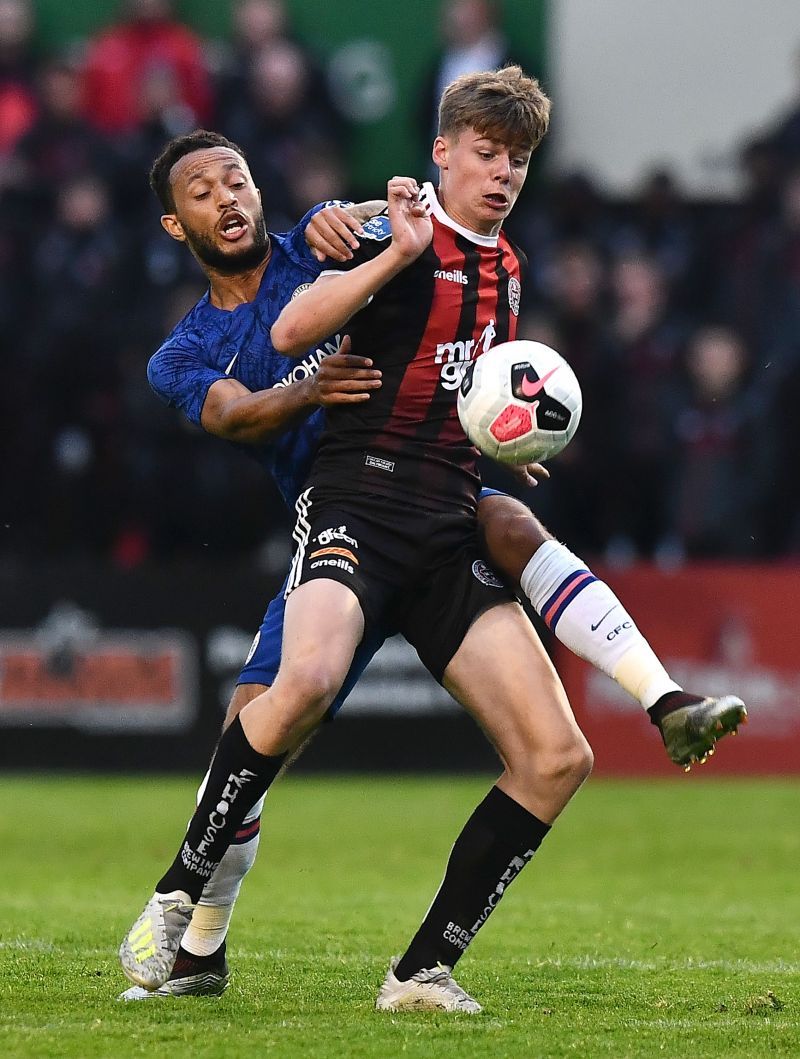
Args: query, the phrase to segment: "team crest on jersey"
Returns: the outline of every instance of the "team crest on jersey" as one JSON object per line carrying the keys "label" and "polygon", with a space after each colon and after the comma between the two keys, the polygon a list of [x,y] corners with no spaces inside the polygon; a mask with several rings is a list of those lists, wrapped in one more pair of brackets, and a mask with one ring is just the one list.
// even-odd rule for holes
{"label": "team crest on jersey", "polygon": [[515,316],[519,316],[521,295],[521,285],[518,279],[514,277],[510,277],[508,283],[508,293],[509,307],[511,311]]}
{"label": "team crest on jersey", "polygon": [[383,215],[379,215],[370,219],[362,225],[363,233],[360,237],[375,241],[382,241],[391,237],[391,226],[388,217]]}
{"label": "team crest on jersey", "polygon": [[313,285],[309,281],[298,286],[293,292],[291,296],[291,300],[293,300],[306,291]]}
{"label": "team crest on jersey", "polygon": [[483,560],[475,560],[472,565],[472,572],[476,579],[486,586],[498,588],[504,587],[503,583],[489,566]]}

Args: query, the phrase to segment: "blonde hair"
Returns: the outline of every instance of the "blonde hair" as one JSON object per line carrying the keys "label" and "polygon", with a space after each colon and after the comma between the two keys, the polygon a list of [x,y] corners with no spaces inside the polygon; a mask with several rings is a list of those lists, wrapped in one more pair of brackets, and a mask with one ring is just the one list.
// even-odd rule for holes
{"label": "blonde hair", "polygon": [[518,65],[510,65],[496,71],[487,71],[462,75],[449,84],[444,90],[439,107],[439,136],[457,136],[465,129],[474,129],[480,134],[503,143],[533,150],[538,146],[548,129],[551,103],[536,79],[525,74]]}

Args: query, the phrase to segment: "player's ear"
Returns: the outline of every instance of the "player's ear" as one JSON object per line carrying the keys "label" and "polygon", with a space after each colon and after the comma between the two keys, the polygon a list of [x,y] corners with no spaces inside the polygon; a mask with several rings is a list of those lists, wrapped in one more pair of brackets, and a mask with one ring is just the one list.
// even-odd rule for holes
{"label": "player's ear", "polygon": [[441,169],[446,169],[448,166],[448,142],[443,136],[437,136],[434,141],[432,149],[432,161]]}
{"label": "player's ear", "polygon": [[165,231],[174,239],[178,241],[185,241],[185,234],[182,226],[176,215],[172,214],[167,214],[160,216],[161,224]]}

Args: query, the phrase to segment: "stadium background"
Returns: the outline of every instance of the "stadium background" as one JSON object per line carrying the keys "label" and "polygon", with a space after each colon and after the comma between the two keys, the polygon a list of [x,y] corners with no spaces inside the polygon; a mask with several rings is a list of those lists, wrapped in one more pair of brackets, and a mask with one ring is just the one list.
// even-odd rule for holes
{"label": "stadium background", "polygon": [[[114,66],[121,8],[115,3],[0,0],[0,347],[5,367],[0,403],[0,764],[5,768],[199,769],[204,765],[241,659],[288,559],[288,520],[276,495],[242,456],[188,428],[149,392],[143,371],[150,352],[204,288],[189,257],[164,237],[144,179],[149,162],[168,136],[205,123],[232,135],[250,155],[273,231],[287,227],[310,203],[333,195],[374,196],[394,171],[426,174],[435,80],[448,41],[439,8],[450,11],[449,44],[475,30],[481,3],[286,3],[286,24],[268,27],[280,4],[181,3],[173,10],[186,35],[140,49],[134,72]],[[676,675],[694,689],[741,692],[752,708],[748,733],[715,757],[714,773],[800,771],[800,671],[796,649],[800,538],[798,401],[800,394],[800,9],[785,0],[768,0],[769,16],[730,12],[720,34],[720,2],[671,4],[669,22],[657,18],[658,4],[604,3],[601,24],[588,1],[505,0],[493,43],[542,77],[555,98],[554,129],[509,227],[531,258],[531,280],[522,334],[551,342],[571,360],[583,384],[587,411],[579,435],[530,499],[543,521],[607,576]],[[337,721],[300,761],[303,768],[472,769],[492,766],[481,737],[423,672],[402,642],[391,642]],[[572,699],[597,754],[597,772],[670,771],[646,718],[586,667],[555,651]],[[260,42],[236,34],[234,15],[244,9],[262,14]],[[143,111],[127,113],[127,89],[133,83]],[[512,486],[488,467],[493,483]]]}

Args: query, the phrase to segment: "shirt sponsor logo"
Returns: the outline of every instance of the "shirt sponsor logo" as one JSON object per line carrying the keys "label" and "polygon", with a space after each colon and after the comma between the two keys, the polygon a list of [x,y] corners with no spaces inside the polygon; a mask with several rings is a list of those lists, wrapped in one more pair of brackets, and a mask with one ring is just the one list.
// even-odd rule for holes
{"label": "shirt sponsor logo", "polygon": [[451,271],[440,269],[434,271],[434,278],[448,281],[458,283],[462,285],[468,285],[468,278],[462,270],[455,270]]}
{"label": "shirt sponsor logo", "polygon": [[503,583],[489,566],[482,560],[476,560],[472,565],[472,572],[474,577],[483,584],[490,587],[500,588],[505,587]]}
{"label": "shirt sponsor logo", "polygon": [[519,316],[521,296],[521,285],[519,281],[516,277],[510,277],[508,283],[508,293],[509,307],[511,311],[515,316]]}
{"label": "shirt sponsor logo", "polygon": [[457,390],[462,383],[466,369],[472,360],[474,351],[485,352],[489,349],[496,335],[495,322],[491,319],[477,340],[472,339],[438,344],[435,355],[435,363],[441,365],[440,378],[442,387],[446,390]]}
{"label": "shirt sponsor logo", "polygon": [[362,226],[361,238],[366,238],[375,241],[383,241],[391,237],[391,226],[388,217],[382,215],[378,215],[365,222]]}
{"label": "shirt sponsor logo", "polygon": [[309,378],[317,372],[323,360],[329,356],[340,351],[343,337],[337,333],[331,340],[325,342],[323,346],[318,347],[313,353],[309,354],[293,367],[291,371],[281,379],[273,384],[273,388],[284,387]]}
{"label": "shirt sponsor logo", "polygon": [[395,462],[390,460],[368,454],[365,457],[365,466],[370,467],[389,472],[390,473],[394,471],[395,466]]}

